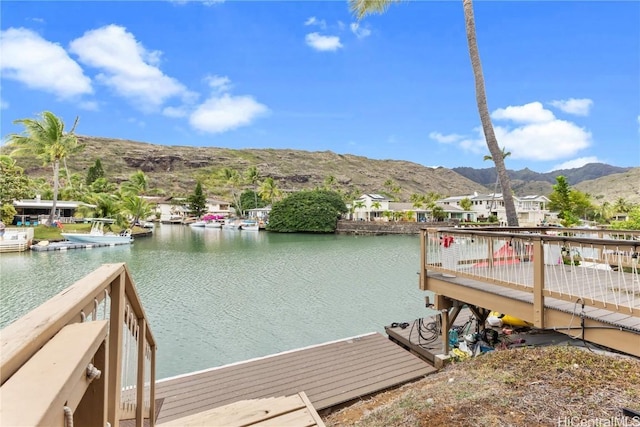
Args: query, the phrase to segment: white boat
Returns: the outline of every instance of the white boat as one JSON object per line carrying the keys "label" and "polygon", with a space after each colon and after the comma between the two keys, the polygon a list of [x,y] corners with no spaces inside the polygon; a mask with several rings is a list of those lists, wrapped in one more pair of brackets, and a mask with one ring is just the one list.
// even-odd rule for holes
{"label": "white boat", "polygon": [[26,251],[31,245],[33,237],[33,228],[7,228],[4,235],[0,239],[0,252],[19,252]]}
{"label": "white boat", "polygon": [[113,223],[113,220],[107,219],[93,219],[90,232],[88,233],[60,233],[67,240],[74,243],[98,244],[125,244],[132,243],[133,239],[130,229],[125,230],[119,234],[104,231],[104,227],[105,223]]}
{"label": "white boat", "polygon": [[243,220],[240,224],[238,228],[241,230],[246,231],[259,231],[259,224],[257,221],[251,220]]}
{"label": "white boat", "polygon": [[189,223],[190,227],[196,228],[205,227],[207,223],[208,222],[203,220],[199,220],[190,224]]}
{"label": "white boat", "polygon": [[234,219],[228,219],[222,224],[222,228],[228,230],[239,230],[240,228],[240,222]]}
{"label": "white boat", "polygon": [[219,229],[223,227],[224,221],[220,220],[214,220],[206,222],[205,227],[206,228],[215,228]]}

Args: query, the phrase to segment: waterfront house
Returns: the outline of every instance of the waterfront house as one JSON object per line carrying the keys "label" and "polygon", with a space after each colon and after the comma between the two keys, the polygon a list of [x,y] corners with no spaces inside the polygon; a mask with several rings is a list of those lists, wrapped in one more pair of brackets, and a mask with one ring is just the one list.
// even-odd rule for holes
{"label": "waterfront house", "polygon": [[[492,215],[497,217],[498,221],[502,224],[506,224],[507,220],[502,193],[478,194],[477,192],[471,195],[457,196],[449,197],[439,200],[438,203],[448,207],[459,206],[464,198],[471,200],[471,210],[475,213],[477,220],[482,220],[487,218]],[[527,196],[514,196],[514,200],[519,222],[521,226],[535,226],[556,217],[555,213],[550,212],[547,207],[550,200],[546,196],[538,195],[529,195]]]}
{"label": "waterfront house", "polygon": [[[459,195],[447,197],[437,201],[435,205],[443,209],[445,216],[445,220],[451,221],[470,222],[487,221],[493,214],[501,224],[507,224],[503,198],[501,193],[480,194],[476,193],[469,195]],[[418,207],[411,203],[401,202],[394,202],[384,196],[377,194],[364,194],[351,204],[351,220],[377,221],[402,220],[421,222],[432,222],[432,208]],[[528,195],[523,197],[514,196],[519,222],[521,226],[535,226],[546,223],[553,222],[557,218],[557,214],[548,210],[549,199],[545,196],[539,195]],[[464,199],[468,199],[471,203],[469,210],[465,210],[461,205]]]}
{"label": "waterfront house", "polygon": [[229,202],[217,199],[206,199],[206,212],[209,214],[228,216],[232,215],[235,211],[231,206]]}
{"label": "waterfront house", "polygon": [[364,220],[368,221],[383,220],[385,211],[390,211],[389,205],[391,201],[388,197],[378,194],[364,194],[353,202],[353,220]]}
{"label": "waterfront house", "polygon": [[[40,223],[44,223],[48,220],[53,204],[53,200],[42,200],[39,195],[34,199],[28,199],[14,200],[13,205],[17,213],[14,217],[13,224],[18,226],[31,225],[37,225]],[[92,205],[77,201],[63,201],[57,200],[56,205],[55,219],[67,224],[75,221],[74,217],[79,206],[96,207]]]}
{"label": "waterfront house", "polygon": [[[167,197],[144,197],[148,202],[155,206],[156,217],[162,222],[180,222],[191,215],[190,214],[187,198]],[[206,213],[216,215],[228,216],[232,215],[234,211],[229,202],[217,199],[207,199],[205,205]]]}

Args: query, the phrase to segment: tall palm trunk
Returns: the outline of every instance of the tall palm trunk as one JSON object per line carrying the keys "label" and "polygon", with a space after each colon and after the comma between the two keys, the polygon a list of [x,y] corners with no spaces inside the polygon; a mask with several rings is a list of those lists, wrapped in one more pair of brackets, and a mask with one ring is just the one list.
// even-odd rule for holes
{"label": "tall palm trunk", "polygon": [[53,223],[57,206],[57,201],[59,189],[59,174],[60,162],[56,159],[53,163],[53,170],[54,174],[53,181],[53,193],[52,208],[49,217],[48,225],[52,227]]}
{"label": "tall palm trunk", "polygon": [[481,122],[487,145],[493,159],[501,186],[507,219],[508,226],[518,226],[518,219],[511,189],[510,180],[505,166],[503,157],[497,141],[491,120],[487,103],[481,63],[477,44],[472,0],[463,0],[463,4],[469,52],[475,80],[476,99]]}

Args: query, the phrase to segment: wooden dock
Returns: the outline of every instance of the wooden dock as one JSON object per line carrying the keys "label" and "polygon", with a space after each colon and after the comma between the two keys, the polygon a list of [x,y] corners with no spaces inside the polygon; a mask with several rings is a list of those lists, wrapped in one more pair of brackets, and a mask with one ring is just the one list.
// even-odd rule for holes
{"label": "wooden dock", "polygon": [[273,397],[261,399],[245,400],[191,415],[161,424],[157,427],[210,427],[214,426],[237,427],[259,426],[264,427],[325,427],[324,423],[313,407],[305,393],[301,392],[295,395],[277,398]]}
{"label": "wooden dock", "polygon": [[65,251],[73,249],[89,249],[103,247],[112,247],[120,245],[130,245],[130,242],[122,243],[78,243],[66,241],[62,241],[60,242],[52,242],[46,245],[31,245],[30,248],[33,251],[39,252],[56,251]]}
{"label": "wooden dock", "polygon": [[160,424],[244,400],[295,395],[300,392],[305,392],[316,411],[328,410],[377,392],[419,379],[436,371],[432,366],[394,343],[378,332],[364,335],[268,356],[158,381],[156,385],[156,398],[162,402],[157,421]]}
{"label": "wooden dock", "polygon": [[[398,325],[394,324],[385,327],[385,331],[391,341],[439,369],[444,361],[438,360],[438,356],[445,354],[441,332],[435,329],[440,327],[436,322],[437,315],[433,317],[418,319]],[[470,310],[463,308],[452,326],[461,326],[470,321],[470,333],[475,331],[476,324],[475,320],[471,321],[470,318],[472,315]]]}

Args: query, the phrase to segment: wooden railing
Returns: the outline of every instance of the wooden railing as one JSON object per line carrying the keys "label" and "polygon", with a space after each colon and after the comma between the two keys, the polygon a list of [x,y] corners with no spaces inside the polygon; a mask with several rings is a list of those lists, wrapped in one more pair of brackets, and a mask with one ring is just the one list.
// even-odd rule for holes
{"label": "wooden railing", "polygon": [[640,276],[638,270],[638,259],[640,251],[640,232],[626,232],[577,229],[475,229],[450,228],[422,230],[422,260],[421,289],[428,290],[427,270],[439,272],[446,276],[467,278],[533,294],[535,326],[543,326],[544,298],[550,297],[571,302],[581,301],[586,305],[640,318]]}
{"label": "wooden railing", "polygon": [[141,303],[126,265],[121,264],[105,264],[2,330],[0,338],[0,426],[33,425],[62,426],[81,425],[117,427],[122,420],[131,419],[140,427],[148,420],[149,425],[154,426],[155,401],[155,361],[156,345]]}

